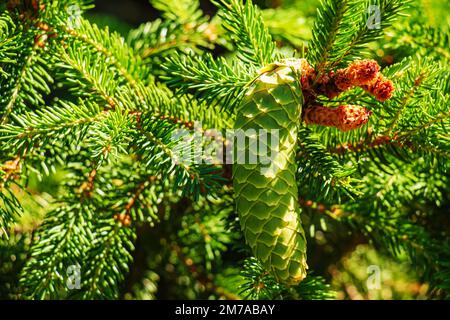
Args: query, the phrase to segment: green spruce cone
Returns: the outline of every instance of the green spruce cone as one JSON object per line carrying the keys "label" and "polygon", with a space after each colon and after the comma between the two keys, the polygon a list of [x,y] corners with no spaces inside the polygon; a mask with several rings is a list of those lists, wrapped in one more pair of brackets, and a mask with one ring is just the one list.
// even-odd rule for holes
{"label": "green spruce cone", "polygon": [[[237,154],[233,168],[233,178],[237,209],[245,238],[255,255],[267,270],[279,281],[289,285],[296,285],[305,278],[307,266],[306,261],[306,241],[304,231],[301,224],[296,181],[296,165],[295,158],[297,142],[298,126],[302,108],[303,98],[299,82],[300,66],[301,60],[292,59],[272,64],[262,70],[259,77],[254,81],[237,113],[235,131],[245,131],[248,138],[244,146],[237,143],[234,150]],[[261,142],[261,130],[278,130],[279,143],[273,143],[269,136],[267,143]],[[250,163],[249,159],[259,156],[257,163]],[[267,145],[269,154],[264,150]],[[265,162],[271,157],[270,163]]]}

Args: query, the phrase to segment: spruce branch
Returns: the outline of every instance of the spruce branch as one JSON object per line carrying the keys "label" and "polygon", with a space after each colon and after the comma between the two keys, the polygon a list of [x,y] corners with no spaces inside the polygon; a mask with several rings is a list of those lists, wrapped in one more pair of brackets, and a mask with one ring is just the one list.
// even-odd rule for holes
{"label": "spruce branch", "polygon": [[187,210],[185,215],[181,216],[181,224],[182,228],[177,233],[178,243],[183,247],[186,254],[192,258],[193,262],[202,265],[208,272],[212,272],[220,266],[223,260],[222,256],[232,242],[236,238],[236,234],[231,232],[227,229],[226,222],[227,217],[232,213],[233,199],[230,194],[221,190],[216,200],[211,197],[200,197],[198,202],[193,204],[192,209]]}
{"label": "spruce branch", "polygon": [[186,0],[181,2],[176,0],[150,0],[151,4],[157,9],[163,12],[163,17],[168,20],[180,23],[181,24],[192,23],[196,23],[203,15],[200,9],[200,4],[198,0]]}
{"label": "spruce branch", "polygon": [[84,299],[111,299],[119,297],[119,286],[123,281],[129,269],[129,264],[132,260],[131,252],[134,250],[135,232],[133,229],[123,226],[120,223],[110,219],[98,219],[94,224],[93,242],[87,257],[84,261],[82,272],[83,276],[81,297]]}
{"label": "spruce branch", "polygon": [[317,196],[316,200],[325,199],[334,199],[339,202],[343,196],[351,198],[360,194],[354,184],[359,182],[357,179],[351,178],[351,174],[355,173],[355,169],[350,168],[346,168],[339,163],[332,155],[328,153],[325,146],[321,144],[320,140],[315,137],[311,131],[305,128],[301,128],[299,132],[300,147],[300,151],[297,156],[298,166],[298,175],[300,190],[302,191],[304,185],[308,185],[308,195]]}
{"label": "spruce branch", "polygon": [[[362,231],[383,248],[389,248],[393,254],[398,254],[402,249],[407,249],[413,259],[416,254],[416,250],[431,243],[431,239],[426,240],[428,233],[425,228],[412,220],[421,219],[416,210],[421,209],[408,209],[405,204],[421,198],[416,204],[416,208],[421,208],[420,203],[428,199],[438,206],[443,196],[443,189],[437,168],[430,171],[428,165],[414,163],[407,166],[414,166],[414,170],[405,171],[405,166],[394,168],[388,173],[376,169],[375,165],[369,166],[364,173],[364,181],[376,181],[376,187],[365,185],[362,201],[352,201],[340,207],[343,212],[340,219],[354,230]],[[422,239],[421,245],[410,244]],[[406,240],[412,240],[409,244]]]}
{"label": "spruce branch", "polygon": [[[141,176],[135,178],[138,181],[134,181],[128,178],[126,187],[122,189],[123,193],[116,195],[112,208],[122,208],[119,213],[125,216],[129,216],[133,221],[140,222],[148,222],[152,224],[156,221],[160,221],[157,215],[159,209],[158,205],[162,202],[166,192],[165,191],[160,176],[149,174]],[[124,199],[128,199],[125,203]]]}
{"label": "spruce branch", "polygon": [[75,41],[80,41],[82,46],[84,44],[89,48],[93,49],[114,67],[123,80],[141,96],[144,94],[140,91],[137,82],[141,79],[147,77],[149,73],[144,66],[142,66],[137,55],[124,43],[124,39],[118,34],[107,29],[101,29],[94,24],[91,24],[88,20],[80,18],[76,28],[71,28],[65,25],[59,25],[62,31],[66,33],[68,37]]}
{"label": "spruce branch", "polygon": [[98,98],[93,100],[105,103],[105,111],[109,109],[113,110],[117,107],[123,106],[123,102],[117,99],[117,92],[119,84],[114,73],[110,71],[108,64],[100,57],[92,56],[83,54],[77,46],[72,45],[60,51],[59,56],[61,62],[57,65],[63,72],[60,78],[64,78],[66,83],[75,84],[75,86],[71,86],[70,90],[76,95],[83,97],[87,96],[91,93],[90,98],[93,92]]}
{"label": "spruce branch", "polygon": [[[361,52],[363,52],[367,44],[376,40],[383,36],[383,33],[386,28],[390,27],[397,17],[408,1],[396,0],[377,0],[365,2],[363,10],[365,11],[360,19],[360,23],[356,27],[357,32],[352,37],[350,41],[346,43],[345,49],[337,60],[333,62],[332,67],[336,66],[351,59],[361,58]],[[378,15],[379,21],[372,21],[370,16],[375,14]],[[370,5],[375,10],[372,12],[368,11]]]}
{"label": "spruce branch", "polygon": [[184,194],[190,194],[197,200],[201,192],[202,194],[218,187],[223,178],[221,176],[221,169],[213,165],[203,164],[204,159],[201,153],[201,149],[192,144],[192,140],[187,142],[183,141],[183,135],[177,137],[175,130],[179,129],[179,126],[174,125],[165,119],[159,119],[150,114],[143,114],[137,119],[138,123],[137,131],[132,144],[136,146],[137,154],[142,157],[142,161],[148,169],[152,169],[161,174],[163,178],[169,181],[174,180],[174,189],[182,188]]}
{"label": "spruce branch", "polygon": [[276,47],[269,32],[262,19],[261,13],[257,7],[252,1],[234,0],[228,1],[222,0],[212,1],[220,10],[219,15],[223,22],[224,28],[231,33],[231,37],[237,48],[238,54],[240,58],[243,62],[254,66],[258,68],[262,67],[270,63],[275,59],[275,51]]}
{"label": "spruce branch", "polygon": [[[398,89],[394,95],[394,99],[386,104],[385,110],[392,120],[385,123],[385,134],[390,135],[400,136],[405,140],[413,134],[422,133],[431,128],[439,130],[439,124],[444,124],[448,119],[448,95],[436,92],[441,82],[442,77],[446,77],[439,65],[427,59],[406,59],[397,66],[393,66],[387,70],[386,74],[392,74],[392,77],[397,85]],[[409,66],[408,70],[404,71],[404,66]]]}
{"label": "spruce branch", "polygon": [[129,33],[126,41],[144,61],[155,68],[160,68],[159,62],[161,58],[165,57],[174,52],[183,53],[188,53],[192,51],[201,54],[200,48],[213,48],[213,43],[216,36],[215,25],[205,23],[191,26],[177,23],[172,21],[165,21],[159,19],[143,24]]}
{"label": "spruce branch", "polygon": [[[407,161],[411,161],[411,152],[426,155],[434,155],[443,159],[450,158],[450,153],[440,146],[433,145],[433,141],[428,141],[430,143],[414,141],[421,135],[412,135],[419,131],[413,130],[410,132],[405,132],[402,136],[398,136],[393,138],[388,136],[368,134],[365,138],[357,142],[344,142],[328,150],[332,154],[336,154],[343,157],[348,157],[353,156],[357,158],[362,156],[365,154],[373,154],[373,150],[380,149],[379,152],[384,153],[388,153],[402,160]],[[440,122],[441,118],[436,118],[430,125],[434,124],[435,121]],[[442,118],[446,118],[448,117],[444,114]]]}
{"label": "spruce branch", "polygon": [[17,54],[15,51],[15,43],[17,39],[17,35],[15,32],[16,26],[13,21],[10,15],[3,12],[0,16],[0,77],[6,78],[9,74],[4,70],[4,66],[8,64],[17,63],[16,56],[17,58]]}
{"label": "spruce branch", "polygon": [[106,114],[95,104],[89,103],[85,104],[81,102],[77,105],[67,102],[61,102],[59,106],[21,114],[23,115],[14,115],[15,124],[8,124],[0,128],[0,141],[3,141],[2,150],[16,154],[21,154],[30,152],[39,145],[54,144],[61,138],[67,139],[71,137],[76,137],[82,135],[84,129],[89,125],[104,118]]}
{"label": "spruce branch", "polygon": [[[123,273],[127,271],[127,262],[130,258],[129,250],[133,249],[131,228],[123,229],[120,222],[113,219],[112,212],[106,209],[109,201],[105,201],[105,196],[114,186],[109,182],[111,172],[116,173],[109,168],[101,167],[95,162],[88,164],[87,169],[84,163],[85,156],[82,152],[76,156],[81,162],[77,163],[74,158],[71,164],[71,172],[67,178],[66,188],[68,192],[60,200],[60,207],[46,215],[43,225],[38,230],[39,239],[31,247],[32,256],[25,267],[21,280],[26,289],[26,295],[41,298],[53,298],[62,296],[69,297],[76,297],[80,294],[86,298],[101,297],[117,298],[118,282],[124,277]],[[70,291],[66,284],[66,273],[69,267],[81,268],[82,273],[91,275],[88,279],[84,277],[82,283],[83,291]],[[105,259],[97,259],[100,255]],[[112,281],[117,281],[115,286]]]}
{"label": "spruce branch", "polygon": [[239,104],[243,97],[245,91],[245,87],[250,83],[251,79],[249,75],[243,72],[243,66],[239,64],[235,65],[231,65],[224,58],[215,59],[209,54],[202,57],[185,55],[186,56],[176,55],[167,59],[168,64],[163,67],[167,70],[168,76],[164,77],[168,85],[177,89],[182,94],[193,92],[194,96],[199,100],[213,106],[219,104],[226,110],[231,113],[235,107]]}
{"label": "spruce branch", "polygon": [[66,269],[71,265],[78,265],[83,253],[90,244],[91,240],[91,236],[88,226],[89,222],[92,218],[94,208],[85,202],[72,201],[67,201],[67,204],[47,214],[47,217],[38,234],[40,241],[35,242],[32,248],[32,255],[22,273],[21,283],[25,286],[27,296],[42,299],[53,297],[56,298],[60,290],[65,288],[65,281],[64,276]]}
{"label": "spruce branch", "polygon": [[[390,26],[397,15],[403,7],[403,2],[399,0],[378,0],[374,3],[370,2],[363,2],[351,0],[341,0],[337,1],[325,0],[319,9],[313,31],[313,35],[308,52],[307,57],[310,62],[315,64],[318,76],[322,75],[324,72],[334,68],[356,58],[361,58],[361,53],[365,48],[367,44],[380,38],[383,34],[384,29]],[[379,14],[380,23],[377,25],[371,24],[371,19],[370,14]],[[369,13],[369,5],[377,11]]]}
{"label": "spruce branch", "polygon": [[0,207],[0,239],[4,237],[8,237],[9,232],[8,231],[11,225],[16,221],[17,217],[21,216],[23,209],[19,201],[13,191],[7,186],[5,184],[8,178],[7,175],[8,174],[4,175],[3,169],[0,169],[0,201],[2,204]]}
{"label": "spruce branch", "polygon": [[[33,109],[45,104],[44,97],[50,93],[53,82],[53,78],[50,71],[52,66],[52,57],[49,53],[53,44],[53,39],[44,31],[40,27],[40,21],[45,18],[46,13],[38,8],[28,8],[19,2],[12,5],[20,7],[16,10],[12,9],[1,14],[3,18],[8,17],[9,24],[5,24],[3,19],[2,27],[5,32],[5,54],[8,54],[8,48],[14,38],[14,49],[16,53],[14,57],[15,63],[6,63],[3,69],[9,76],[4,79],[0,78],[0,85],[9,94],[3,94],[0,100],[0,124],[7,124],[10,113]],[[2,53],[0,53],[1,60]]]}
{"label": "spruce branch", "polygon": [[312,33],[312,37],[307,56],[308,62],[315,64],[318,74],[321,74],[325,69],[327,64],[330,59],[329,55],[333,53],[333,48],[337,39],[340,26],[343,22],[344,15],[349,9],[349,0],[343,0],[333,1],[331,0],[323,0],[317,12],[317,16]]}
{"label": "spruce branch", "polygon": [[[181,116],[181,111],[185,111],[183,117],[191,118],[190,112],[194,112],[195,108],[188,108],[184,100],[175,96],[165,87],[156,83],[141,59],[124,41],[122,37],[115,33],[110,33],[107,29],[103,30],[81,18],[78,28],[74,29],[62,27],[71,43],[62,54],[62,61],[67,62],[66,71],[61,76],[72,92],[80,92],[78,86],[82,88],[81,92],[90,92],[93,87],[97,92],[100,98],[108,104],[108,108],[114,109],[119,105],[123,108],[136,111],[141,110],[150,110],[170,116]],[[93,52],[94,56],[86,60],[86,55],[79,53],[86,51]],[[102,72],[89,71],[98,69],[102,65]],[[186,108],[179,108],[180,103]]]}
{"label": "spruce branch", "polygon": [[301,300],[330,299],[334,298],[334,292],[329,289],[329,286],[322,277],[308,275],[307,278],[298,285],[293,287],[287,287],[277,282],[272,276],[268,274],[257,260],[256,258],[250,258],[245,260],[241,275],[244,279],[244,283],[240,286],[241,292],[246,299],[278,300],[291,299]]}
{"label": "spruce branch", "polygon": [[128,154],[128,147],[131,141],[130,134],[130,129],[135,120],[126,113],[116,111],[108,113],[101,121],[96,121],[89,127],[88,138],[86,142],[87,147],[92,153],[92,157],[99,166],[101,166],[105,160],[107,162],[117,160],[122,156]]}
{"label": "spruce branch", "polygon": [[[30,48],[25,46],[20,50],[23,50],[22,56],[20,57],[23,62],[18,69],[17,65],[13,65],[13,70],[10,71],[10,68],[5,69],[7,73],[15,74],[1,81],[3,86],[10,89],[10,94],[3,97],[0,101],[2,107],[0,124],[7,124],[8,118],[17,105],[18,110],[29,110],[27,104],[37,106],[44,103],[43,95],[50,92],[49,84],[54,81],[46,69],[46,62],[37,52],[40,48],[31,44]],[[27,41],[25,37],[22,41]],[[28,41],[33,41],[29,39]]]}

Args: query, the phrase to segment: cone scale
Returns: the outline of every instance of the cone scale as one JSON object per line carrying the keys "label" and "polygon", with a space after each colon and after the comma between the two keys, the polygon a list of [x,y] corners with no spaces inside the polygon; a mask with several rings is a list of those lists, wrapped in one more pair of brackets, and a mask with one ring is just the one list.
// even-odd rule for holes
{"label": "cone scale", "polygon": [[[303,100],[302,91],[299,83],[302,60],[293,59],[272,64],[260,71],[260,76],[253,82],[237,112],[235,128],[245,131],[278,130],[279,143],[272,145],[270,140],[266,145],[272,156],[270,165],[261,163],[251,164],[244,161],[235,161],[233,168],[233,180],[237,210],[244,236],[254,255],[262,264],[266,270],[280,282],[290,285],[296,285],[305,278],[307,266],[306,261],[306,243],[305,234],[301,223],[296,180],[296,163],[295,159],[297,143],[298,125],[301,116]],[[244,146],[237,146],[238,155],[247,154],[249,158],[261,156],[261,147],[253,148],[251,139]]]}

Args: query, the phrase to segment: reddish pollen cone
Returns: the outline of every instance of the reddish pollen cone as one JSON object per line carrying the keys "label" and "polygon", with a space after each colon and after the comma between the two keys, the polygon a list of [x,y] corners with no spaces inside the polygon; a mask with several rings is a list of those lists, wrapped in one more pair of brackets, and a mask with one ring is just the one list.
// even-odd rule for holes
{"label": "reddish pollen cone", "polygon": [[394,90],[394,86],[392,81],[388,79],[386,79],[383,75],[379,74],[375,81],[368,85],[362,86],[361,87],[365,90],[372,94],[376,99],[382,102],[383,102],[391,98],[393,94]]}
{"label": "reddish pollen cone", "polygon": [[340,69],[336,72],[335,79],[335,83],[338,89],[342,91],[346,91],[353,87],[358,86],[368,85],[372,83],[378,76],[380,69],[380,67],[376,61],[372,60],[359,60],[351,63],[348,67],[344,69]]}
{"label": "reddish pollen cone", "polygon": [[342,105],[334,109],[318,105],[306,108],[304,115],[305,124],[316,124],[318,125],[335,127],[342,131],[348,131],[356,129],[367,123],[372,112],[366,109],[366,108],[354,105]]}

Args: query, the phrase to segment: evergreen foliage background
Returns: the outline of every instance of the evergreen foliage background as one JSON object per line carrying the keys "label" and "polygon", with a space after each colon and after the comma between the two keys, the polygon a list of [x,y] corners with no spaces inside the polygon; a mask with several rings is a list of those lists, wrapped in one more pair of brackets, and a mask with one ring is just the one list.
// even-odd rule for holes
{"label": "evergreen foliage background", "polygon": [[[0,299],[344,299],[450,299],[450,185],[449,181],[450,137],[450,6],[444,1],[367,0],[245,1],[150,0],[139,3],[146,11],[133,14],[135,2],[111,1],[94,3],[88,0],[7,0],[0,3]],[[195,122],[202,122],[203,130],[232,128],[235,113],[247,86],[260,68],[284,56],[305,57],[320,73],[343,66],[358,58],[376,59],[383,68],[381,72],[395,83],[394,97],[382,104],[359,88],[331,100],[322,97],[324,105],[357,104],[373,111],[369,124],[355,131],[341,132],[334,128],[301,125],[298,156],[298,187],[304,227],[307,232],[309,276],[296,287],[285,287],[266,273],[245,244],[234,206],[230,167],[210,164],[188,166],[173,160],[177,145],[170,136],[177,129],[192,130]],[[368,266],[377,265],[382,272],[380,289],[367,288]],[[67,289],[68,266],[81,267],[80,289]],[[381,9],[381,28],[367,28],[369,4]],[[128,9],[117,9],[120,3]],[[121,17],[111,12],[124,12]]]}

